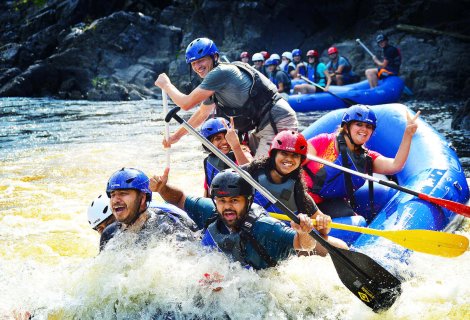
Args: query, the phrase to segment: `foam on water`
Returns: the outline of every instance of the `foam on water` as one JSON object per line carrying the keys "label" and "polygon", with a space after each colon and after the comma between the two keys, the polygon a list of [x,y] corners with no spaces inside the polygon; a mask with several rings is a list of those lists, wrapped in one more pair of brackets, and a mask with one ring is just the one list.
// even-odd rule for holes
{"label": "foam on water", "polygon": [[[384,248],[377,247],[366,253],[403,279],[403,293],[391,309],[379,315],[372,312],[345,288],[339,279],[330,258],[310,257],[292,258],[271,269],[257,272],[243,268],[219,253],[206,251],[197,244],[182,244],[172,240],[150,241],[147,248],[126,245],[131,239],[120,244],[119,250],[109,250],[98,255],[98,235],[90,228],[86,219],[86,207],[99,194],[104,193],[108,177],[123,166],[138,167],[148,174],[162,173],[165,165],[165,152],[160,145],[163,129],[161,107],[158,101],[131,103],[99,103],[20,99],[1,99],[0,158],[0,319],[12,317],[13,312],[32,311],[35,319],[148,319],[166,315],[222,319],[396,319],[462,319],[470,317],[470,255],[468,251],[458,258],[450,259],[415,253],[407,266],[383,257]],[[201,195],[203,182],[202,149],[194,138],[186,136],[171,151],[172,165],[170,181],[190,194]],[[200,284],[206,273],[223,275],[223,279],[212,286]],[[470,224],[467,218],[457,232],[470,237]],[[221,291],[212,291],[216,287],[222,287]],[[178,127],[171,125],[171,132]]]}

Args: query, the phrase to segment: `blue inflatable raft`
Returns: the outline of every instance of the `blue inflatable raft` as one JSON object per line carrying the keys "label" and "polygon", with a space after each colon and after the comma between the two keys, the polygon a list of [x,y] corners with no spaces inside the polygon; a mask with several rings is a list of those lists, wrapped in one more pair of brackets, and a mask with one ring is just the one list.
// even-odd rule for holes
{"label": "blue inflatable raft", "polygon": [[[367,80],[349,85],[341,86],[330,86],[329,90],[333,93],[342,98],[350,99],[360,104],[376,105],[397,102],[400,98],[404,88],[404,82],[399,76],[390,76],[379,81],[379,85],[375,88],[371,89]],[[288,101],[292,108],[298,112],[307,112],[321,110],[330,110],[349,107],[341,100],[326,91],[321,93],[307,94],[297,94],[289,96]],[[302,80],[294,80],[291,85],[302,83],[306,83]]]}
{"label": "blue inflatable raft", "polygon": [[[435,197],[466,204],[469,198],[469,187],[459,160],[455,152],[441,135],[425,122],[419,118],[418,123],[419,127],[413,138],[409,156],[403,170],[396,175],[398,184],[409,189]],[[385,230],[428,229],[426,230],[450,231],[456,228],[464,217],[454,213],[442,207],[435,205],[406,193],[387,188],[378,184],[374,184],[376,217],[369,223],[370,228]],[[371,106],[378,118],[377,127],[367,145],[371,150],[375,150],[388,157],[394,157],[399,147],[406,124],[406,111],[412,112],[405,106],[401,104]],[[338,230],[331,233],[348,241],[354,250],[370,252],[374,248],[388,246],[394,246],[388,255],[402,259],[406,250],[380,237]],[[321,133],[334,132],[340,123],[344,110],[334,110],[321,118],[302,132],[307,139]],[[369,207],[367,183],[357,191],[358,212],[368,215]]]}

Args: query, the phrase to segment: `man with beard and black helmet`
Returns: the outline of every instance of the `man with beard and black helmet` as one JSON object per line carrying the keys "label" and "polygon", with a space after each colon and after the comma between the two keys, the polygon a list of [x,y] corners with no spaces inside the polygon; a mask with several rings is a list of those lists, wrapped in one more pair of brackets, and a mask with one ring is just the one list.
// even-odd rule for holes
{"label": "man with beard and black helmet", "polygon": [[[323,256],[327,254],[326,249],[319,244],[308,234],[313,228],[312,220],[306,215],[299,214],[300,225],[292,222],[290,227],[278,220],[267,216],[265,210],[258,206],[254,207],[253,202],[254,188],[235,171],[230,168],[220,172],[213,180],[211,186],[211,199],[200,197],[186,196],[183,191],[167,184],[169,170],[167,168],[162,176],[154,176],[151,180],[151,189],[160,193],[164,200],[184,209],[200,228],[204,229],[203,244],[216,247],[234,260],[257,269],[262,269],[274,266],[280,261],[294,254],[296,250],[316,253]],[[315,228],[321,232],[327,228],[329,220],[322,216],[317,216]],[[327,235],[322,235],[325,239],[329,240]]]}
{"label": "man with beard and black helmet", "polygon": [[104,230],[100,240],[100,248],[103,248],[106,243],[118,232],[133,232],[139,234],[139,240],[143,241],[147,238],[153,235],[162,236],[167,235],[176,234],[179,240],[194,240],[193,233],[197,228],[192,220],[177,212],[166,211],[156,208],[148,208],[152,197],[152,193],[149,188],[149,178],[140,170],[133,168],[123,168],[114,173],[109,179],[107,185],[106,192],[110,200],[110,206],[114,215],[116,222],[110,225]]}
{"label": "man with beard and black helmet", "polygon": [[[233,117],[235,122],[235,128],[249,140],[250,150],[255,153],[255,158],[268,154],[270,141],[279,132],[285,129],[296,129],[298,125],[296,114],[285,99],[280,96],[275,85],[265,76],[254,68],[241,62],[223,63],[219,62],[219,52],[214,42],[207,38],[198,38],[191,42],[186,49],[186,61],[197,75],[203,79],[201,84],[188,95],[182,93],[173,85],[167,75],[163,73],[158,76],[155,85],[166,91],[175,104],[185,110],[190,110],[200,103],[200,107],[187,122],[194,127],[199,127],[215,109],[218,116],[226,118]],[[164,147],[168,147],[177,142],[187,131],[182,127],[163,142]]]}

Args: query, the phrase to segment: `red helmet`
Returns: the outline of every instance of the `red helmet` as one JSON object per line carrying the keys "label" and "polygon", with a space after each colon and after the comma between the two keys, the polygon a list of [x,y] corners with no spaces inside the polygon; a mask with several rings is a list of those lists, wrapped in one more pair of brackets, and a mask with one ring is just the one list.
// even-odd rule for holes
{"label": "red helmet", "polygon": [[272,142],[271,147],[269,151],[269,156],[271,156],[272,150],[281,150],[294,153],[299,154],[305,158],[307,154],[307,141],[304,136],[300,133],[295,131],[289,130],[284,130],[286,131],[279,132],[274,138]]}
{"label": "red helmet", "polygon": [[338,53],[338,49],[335,47],[333,46],[329,48],[328,51],[328,55]]}
{"label": "red helmet", "polygon": [[306,55],[308,57],[312,56],[315,57],[319,57],[319,55],[318,51],[314,50],[309,50]]}
{"label": "red helmet", "polygon": [[265,61],[266,60],[270,57],[270,54],[266,51],[262,51],[260,52],[263,56]]}
{"label": "red helmet", "polygon": [[249,58],[250,56],[248,52],[243,52],[240,54],[240,58]]}

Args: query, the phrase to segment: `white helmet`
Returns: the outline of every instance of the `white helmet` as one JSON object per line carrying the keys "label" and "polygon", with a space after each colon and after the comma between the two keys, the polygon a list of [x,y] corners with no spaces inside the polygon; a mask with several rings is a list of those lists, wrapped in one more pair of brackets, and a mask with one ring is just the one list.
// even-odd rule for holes
{"label": "white helmet", "polygon": [[274,60],[279,60],[280,62],[281,58],[277,53],[272,53],[274,54],[271,54],[270,58]]}
{"label": "white helmet", "polygon": [[285,51],[282,55],[282,57],[285,57],[291,61],[293,60],[293,57],[291,52],[286,51],[286,53]]}
{"label": "white helmet", "polygon": [[258,61],[264,61],[264,58],[262,54],[260,53],[255,53],[254,55],[253,53],[252,60],[253,62]]}
{"label": "white helmet", "polygon": [[99,195],[91,204],[88,208],[87,213],[88,217],[88,221],[93,229],[105,220],[112,215],[112,211],[109,207],[110,200],[107,196]]}

